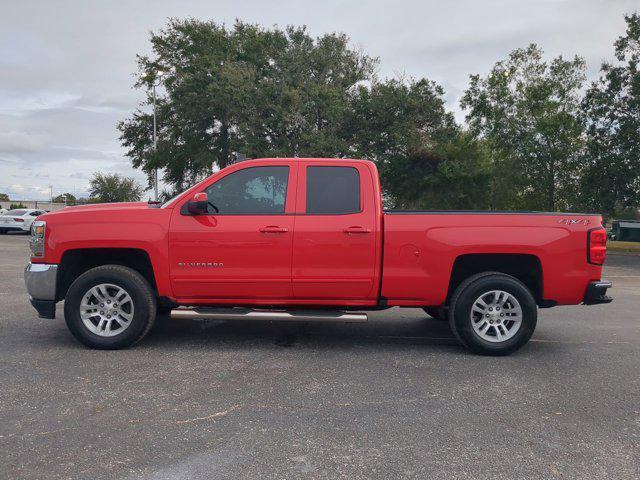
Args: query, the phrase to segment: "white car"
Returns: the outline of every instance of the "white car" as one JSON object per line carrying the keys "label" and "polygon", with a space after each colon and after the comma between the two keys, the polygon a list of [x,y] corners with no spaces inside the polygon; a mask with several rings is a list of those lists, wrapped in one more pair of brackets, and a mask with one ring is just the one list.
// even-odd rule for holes
{"label": "white car", "polygon": [[0,234],[4,234],[10,231],[26,232],[28,233],[33,222],[38,216],[47,212],[35,209],[13,209],[0,216]]}

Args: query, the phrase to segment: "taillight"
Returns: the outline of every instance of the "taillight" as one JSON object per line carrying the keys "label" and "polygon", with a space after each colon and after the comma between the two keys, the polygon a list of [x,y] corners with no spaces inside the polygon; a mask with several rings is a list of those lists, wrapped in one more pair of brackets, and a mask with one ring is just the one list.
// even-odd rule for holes
{"label": "taillight", "polygon": [[20,218],[14,218],[14,221],[17,222],[23,223],[24,221],[24,219]]}
{"label": "taillight", "polygon": [[592,264],[599,265],[603,265],[606,258],[606,242],[607,240],[606,231],[602,226],[588,231],[587,244],[587,261]]}

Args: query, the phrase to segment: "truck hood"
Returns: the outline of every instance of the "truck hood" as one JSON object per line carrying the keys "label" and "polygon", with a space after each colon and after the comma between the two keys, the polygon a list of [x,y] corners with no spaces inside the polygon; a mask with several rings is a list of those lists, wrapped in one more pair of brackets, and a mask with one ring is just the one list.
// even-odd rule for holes
{"label": "truck hood", "polygon": [[147,202],[120,202],[118,203],[101,203],[72,206],[66,207],[63,209],[48,213],[47,216],[62,215],[68,213],[81,211],[84,212],[98,211],[103,212],[110,210],[116,211],[138,209],[144,209],[151,208]]}
{"label": "truck hood", "polygon": [[47,213],[37,218],[40,220],[62,222],[72,219],[77,219],[81,218],[88,221],[95,220],[126,218],[127,216],[122,214],[125,212],[132,212],[144,210],[158,210],[157,205],[149,204],[146,202],[123,202],[119,203],[112,203],[92,204],[66,207],[60,210]]}
{"label": "truck hood", "polygon": [[68,250],[87,248],[134,248],[158,251],[167,247],[167,234],[172,213],[171,209],[161,209],[143,202],[129,202],[131,203],[96,204],[66,208],[40,216],[38,219],[46,222],[45,252],[43,257],[38,257],[39,261],[46,263],[60,263],[63,253]]}
{"label": "truck hood", "polygon": [[81,205],[68,207],[66,208],[73,209],[107,209],[111,208],[116,209],[120,209],[127,208],[125,209],[136,208],[148,208],[149,204],[146,202],[119,202],[115,203],[101,203]]}

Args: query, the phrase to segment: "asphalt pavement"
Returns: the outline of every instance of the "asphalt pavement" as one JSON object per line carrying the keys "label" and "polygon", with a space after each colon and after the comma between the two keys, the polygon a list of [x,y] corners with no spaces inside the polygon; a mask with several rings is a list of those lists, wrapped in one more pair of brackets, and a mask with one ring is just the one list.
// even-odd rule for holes
{"label": "asphalt pavement", "polygon": [[287,325],[162,319],[142,343],[125,351],[94,351],[79,345],[66,330],[60,303],[56,320],[40,320],[29,303],[22,276],[28,250],[26,236],[7,235],[0,240],[0,478],[173,479],[414,479],[439,478],[500,479],[640,479],[640,257],[610,255],[605,276],[614,282],[612,305],[560,307],[540,311],[538,327],[531,342],[513,356],[498,358],[473,356],[457,343],[447,326],[416,309],[393,309],[372,314],[369,324]]}

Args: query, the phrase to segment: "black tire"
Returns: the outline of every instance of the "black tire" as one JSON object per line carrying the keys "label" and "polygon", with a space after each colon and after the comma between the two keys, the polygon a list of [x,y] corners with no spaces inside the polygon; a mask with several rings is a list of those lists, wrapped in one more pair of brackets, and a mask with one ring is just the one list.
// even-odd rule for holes
{"label": "black tire", "polygon": [[[494,272],[485,272],[470,277],[460,284],[452,297],[449,312],[449,321],[452,330],[461,343],[471,351],[478,354],[499,356],[511,354],[528,342],[534,332],[537,322],[537,308],[535,300],[529,289],[517,279],[505,274]],[[494,290],[501,290],[513,295],[521,307],[522,317],[520,327],[512,337],[500,342],[491,342],[484,339],[474,331],[472,326],[471,313],[474,302],[483,294]]]}
{"label": "black tire", "polygon": [[156,328],[157,326],[166,324],[171,321],[171,316],[170,314],[172,309],[169,307],[158,305],[157,310],[155,324]]}
{"label": "black tire", "polygon": [[447,321],[448,317],[446,309],[443,307],[424,307],[423,310],[431,317],[436,320],[441,321]]}
{"label": "black tire", "polygon": [[[140,341],[153,326],[156,316],[156,296],[154,290],[143,276],[133,269],[118,265],[106,265],[91,269],[80,276],[72,283],[65,298],[64,312],[66,324],[75,338],[87,346],[98,349],[117,349],[126,348]],[[118,334],[108,337],[98,335],[90,331],[84,324],[80,315],[80,304],[84,295],[93,287],[100,284],[112,284],[122,288],[130,295],[134,307],[132,320],[128,327]]]}

